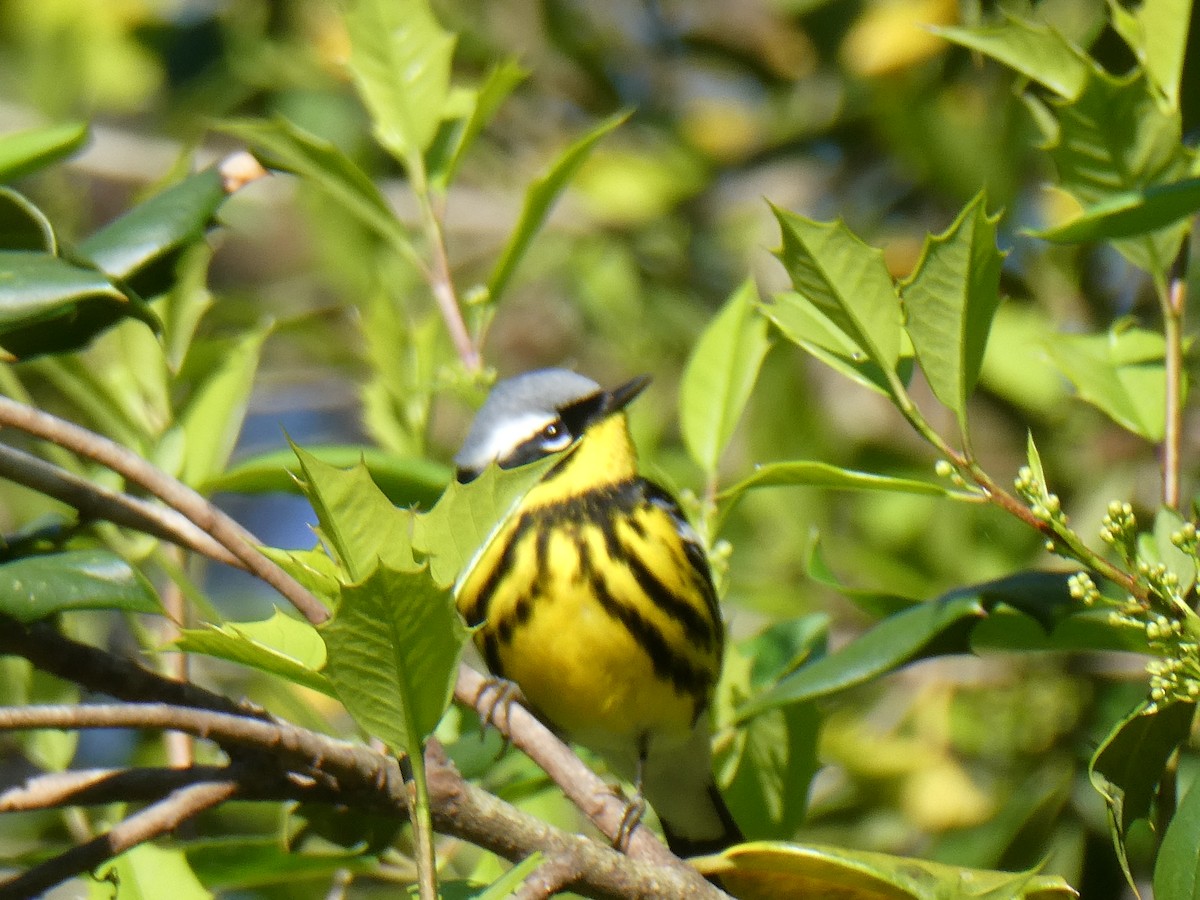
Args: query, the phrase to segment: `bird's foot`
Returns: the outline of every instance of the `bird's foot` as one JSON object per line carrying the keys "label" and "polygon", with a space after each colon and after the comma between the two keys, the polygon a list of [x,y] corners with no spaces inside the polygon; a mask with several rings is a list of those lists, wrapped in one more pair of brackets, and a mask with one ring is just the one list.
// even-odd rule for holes
{"label": "bird's foot", "polygon": [[523,704],[524,698],[519,686],[514,682],[495,676],[487,676],[476,695],[474,701],[474,707],[480,718],[481,724],[481,737],[489,725],[497,728],[503,734],[504,744],[501,753],[506,750],[509,742],[506,728],[499,728],[497,715],[503,710],[503,723],[507,726],[510,707],[513,703]]}
{"label": "bird's foot", "polygon": [[642,822],[646,811],[646,801],[639,789],[632,798],[625,798],[618,790],[618,795],[627,802],[613,841],[614,848],[622,852],[626,852],[635,831]]}

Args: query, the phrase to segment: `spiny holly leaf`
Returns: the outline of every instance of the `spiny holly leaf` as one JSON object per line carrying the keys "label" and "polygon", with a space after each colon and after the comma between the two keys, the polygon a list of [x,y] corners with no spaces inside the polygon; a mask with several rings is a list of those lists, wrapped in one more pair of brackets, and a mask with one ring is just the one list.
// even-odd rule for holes
{"label": "spiny holly leaf", "polygon": [[900,302],[879,250],[871,248],[850,232],[842,222],[821,223],[778,209],[774,209],[782,234],[782,247],[776,254],[787,269],[796,291],[812,303],[855,343],[860,352],[886,372],[895,372],[901,354],[902,323]]}
{"label": "spiny holly leaf", "polygon": [[906,326],[926,377],[936,397],[958,417],[962,434],[967,434],[967,401],[978,380],[993,316],[1000,302],[999,277],[1004,255],[996,247],[996,226],[1000,216],[988,217],[983,193],[973,199],[944,234],[928,238],[914,273],[899,286],[906,314]]}
{"label": "spiny holly leaf", "polygon": [[562,458],[560,454],[515,469],[503,470],[494,465],[490,466],[478,477],[465,485],[453,480],[442,497],[429,512],[416,514],[413,547],[428,557],[431,575],[438,585],[451,586],[524,496],[551,467]]}
{"label": "spiny holly leaf", "polygon": [[1130,47],[1171,110],[1177,110],[1179,106],[1180,81],[1187,47],[1189,18],[1193,13],[1191,0],[1145,0],[1134,8],[1128,9],[1118,3],[1110,4],[1111,21],[1115,29]]}
{"label": "spiny holly leaf", "polygon": [[460,656],[468,634],[448,591],[434,584],[427,570],[401,571],[382,565],[356,584],[343,585],[337,611],[332,621],[320,630],[329,655],[325,671],[343,704],[365,732],[384,741],[391,749],[411,753],[419,752],[426,737],[433,731],[450,701]]}
{"label": "spiny holly leaf", "polygon": [[696,344],[686,367],[680,389],[680,407],[681,427],[685,443],[692,458],[706,473],[715,473],[720,458],[743,412],[770,344],[767,335],[767,323],[754,313],[757,291],[752,280],[747,280],[733,293],[705,330]]}
{"label": "spiny holly leaf", "polygon": [[69,610],[105,609],[154,614],[162,611],[153,589],[143,575],[110,550],[74,550],[22,558],[0,565],[0,612],[27,623]]}
{"label": "spiny holly leaf", "polygon": [[1082,215],[1064,224],[1040,231],[1034,230],[1027,233],[1042,239],[1062,243],[1123,239],[1138,236],[1175,225],[1180,219],[1194,215],[1200,208],[1200,178],[1191,178],[1114,195],[1084,211]]}
{"label": "spiny holly leaf", "polygon": [[349,581],[360,581],[382,561],[402,571],[417,568],[413,558],[411,513],[395,508],[373,482],[367,469],[361,462],[352,469],[339,469],[322,462],[314,456],[293,444],[303,475],[303,489],[317,514],[321,534],[345,569]]}

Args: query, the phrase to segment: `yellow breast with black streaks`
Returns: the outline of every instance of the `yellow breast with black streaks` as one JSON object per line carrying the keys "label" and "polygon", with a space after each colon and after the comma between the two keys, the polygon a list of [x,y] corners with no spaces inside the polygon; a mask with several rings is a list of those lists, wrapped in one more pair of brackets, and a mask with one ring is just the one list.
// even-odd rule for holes
{"label": "yellow breast with black streaks", "polygon": [[671,743],[685,740],[709,700],[720,669],[723,633],[704,553],[686,539],[680,511],[664,490],[636,476],[636,460],[623,415],[615,415],[587,432],[578,446],[527,495],[521,506],[493,538],[458,588],[458,607],[470,625],[481,625],[475,639],[492,672],[517,683],[535,710],[558,730],[596,750],[623,749],[650,738]]}

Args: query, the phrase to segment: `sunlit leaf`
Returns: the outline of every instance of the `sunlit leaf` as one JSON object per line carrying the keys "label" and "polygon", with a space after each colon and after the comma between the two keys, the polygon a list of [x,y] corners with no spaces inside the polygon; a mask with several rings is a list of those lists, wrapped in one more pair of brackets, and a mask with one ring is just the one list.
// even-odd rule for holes
{"label": "sunlit leaf", "polygon": [[492,464],[481,475],[465,485],[453,480],[435,506],[427,513],[417,513],[413,546],[428,557],[431,575],[437,584],[448,586],[453,583],[513,510],[516,505],[533,486],[562,457],[552,456],[531,464],[508,470],[502,470]]}
{"label": "sunlit leaf", "polygon": [[84,146],[90,136],[87,123],[67,123],[30,129],[0,137],[0,181],[10,181],[71,155]]}
{"label": "sunlit leaf", "polygon": [[774,900],[781,897],[836,897],[851,900],[936,900],[947,897],[1018,900],[1065,900],[1079,896],[1060,876],[967,869],[925,860],[828,846],[762,842],[739,845],[720,854],[691,861],[705,874],[719,876],[723,885],[741,900]]}
{"label": "sunlit leaf", "polygon": [[330,881],[338,871],[353,873],[367,872],[376,868],[379,862],[373,857],[356,851],[308,853],[286,847],[275,834],[265,838],[236,836],[221,839],[189,841],[182,848],[192,869],[204,884],[211,889],[231,892],[319,879]]}
{"label": "sunlit leaf", "polygon": [[[431,507],[452,477],[450,468],[441,463],[421,458],[403,458],[373,447],[333,445],[304,448],[308,453],[325,464],[338,468],[349,468],[361,462],[366,466],[371,478],[392,504],[399,506]],[[208,493],[219,491],[252,494],[271,492],[301,493],[300,487],[290,473],[295,468],[296,458],[290,450],[270,451],[241,460],[204,482],[201,488]]]}
{"label": "sunlit leaf", "polygon": [[1004,255],[996,248],[996,226],[1000,216],[988,217],[984,195],[980,194],[968,204],[945,233],[927,239],[915,272],[900,285],[900,295],[906,311],[906,327],[926,377],[936,397],[957,416],[964,436],[967,431],[967,401],[978,380],[993,317],[1000,301],[999,278]]}
{"label": "sunlit leaf", "polygon": [[488,296],[492,303],[497,303],[505,291],[517,266],[537,233],[545,222],[554,203],[601,139],[629,118],[630,112],[623,112],[610,117],[573,143],[559,155],[544,174],[534,180],[527,189],[521,215],[488,281]]}
{"label": "sunlit leaf", "polygon": [[762,464],[751,475],[721,492],[720,500],[732,502],[748,490],[767,487],[806,486],[845,490],[867,490],[919,494],[975,501],[979,498],[974,494],[951,490],[939,484],[845,469],[827,463],[812,461],[788,461]]}
{"label": "sunlit leaf", "polygon": [[820,223],[780,209],[774,209],[782,234],[782,248],[776,253],[792,279],[794,289],[813,304],[853,341],[860,351],[886,372],[894,372],[901,355],[902,339],[902,319],[900,302],[879,250],[866,245],[840,222]]}
{"label": "sunlit leaf", "polygon": [[1179,109],[1180,84],[1188,38],[1188,21],[1193,12],[1191,0],[1144,0],[1134,8],[1128,8],[1116,2],[1108,4],[1113,26],[1126,42],[1172,110]]}
{"label": "sunlit leaf", "polygon": [[535,852],[512,867],[484,890],[471,895],[477,900],[505,900],[515,894],[517,890],[529,876],[533,874],[544,861],[543,853]]}
{"label": "sunlit leaf", "polygon": [[293,444],[302,472],[302,486],[318,517],[321,535],[344,567],[350,581],[361,581],[382,561],[398,569],[414,569],[411,513],[395,508],[373,482],[367,469],[361,463],[347,470],[326,464],[310,453]]}
{"label": "sunlit leaf", "polygon": [[200,882],[190,867],[182,850],[161,848],[151,843],[141,843],[96,869],[97,886],[103,890],[105,881],[110,878],[120,886],[120,900],[157,900],[162,897],[164,886],[169,885],[171,900],[207,900],[213,896]]}
{"label": "sunlit leaf", "polygon": [[450,83],[450,71],[456,36],[440,27],[427,0],[355,0],[345,20],[352,46],[350,65],[357,87],[371,115],[374,131],[381,144],[408,167],[410,176],[418,180],[424,176],[421,157],[432,141],[444,114]]}
{"label": "sunlit leaf", "polygon": [[1024,18],[1006,17],[1002,24],[977,27],[932,27],[933,32],[955,43],[991,57],[1054,91],[1064,98],[1075,99],[1082,92],[1090,74],[1091,66],[1084,55],[1051,26]]}
{"label": "sunlit leaf", "polygon": [[475,93],[469,115],[456,124],[453,141],[444,167],[431,167],[431,178],[444,189],[453,179],[465,157],[482,131],[492,119],[505,99],[529,74],[514,60],[508,59],[493,67]]}
{"label": "sunlit leaf", "polygon": [[1117,194],[1086,209],[1083,215],[1069,222],[1048,229],[1029,231],[1031,235],[1046,240],[1065,243],[1122,239],[1146,234],[1175,224],[1181,219],[1195,214],[1200,208],[1200,177],[1170,183],[1154,185],[1141,190]]}
{"label": "sunlit leaf", "polygon": [[153,589],[144,576],[116,554],[106,550],[72,550],[22,558],[0,565],[0,612],[23,622],[32,622],[67,610],[100,609],[156,614],[162,611]]}
{"label": "sunlit leaf", "polygon": [[748,401],[763,360],[769,348],[766,322],[753,311],[758,291],[750,279],[732,294],[720,312],[713,318],[696,344],[686,367],[680,389],[680,422],[685,444],[693,460],[707,473],[715,473],[720,458],[727,445]]}
{"label": "sunlit leaf", "polygon": [[450,701],[459,659],[468,634],[448,591],[435,585],[427,570],[401,572],[381,565],[356,584],[344,585],[334,619],[320,630],[329,654],[325,672],[343,704],[366,733],[379,738],[395,751],[417,752],[437,724]]}
{"label": "sunlit leaf", "polygon": [[325,646],[316,630],[310,625],[276,610],[270,619],[257,622],[229,623],[208,626],[202,629],[185,629],[174,646],[185,652],[202,654],[227,660],[262,671],[331,696],[335,694],[327,678],[319,672],[325,663]]}

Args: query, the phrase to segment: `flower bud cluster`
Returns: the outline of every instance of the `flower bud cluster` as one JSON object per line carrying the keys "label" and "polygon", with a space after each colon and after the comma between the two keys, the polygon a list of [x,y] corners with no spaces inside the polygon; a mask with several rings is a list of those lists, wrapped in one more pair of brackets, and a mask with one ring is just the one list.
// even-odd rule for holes
{"label": "flower bud cluster", "polygon": [[952,463],[945,459],[939,459],[935,465],[935,474],[939,477],[948,479],[957,487],[965,490],[968,486],[966,481],[958,470]]}
{"label": "flower bud cluster", "polygon": [[1170,657],[1153,659],[1147,663],[1146,670],[1150,677],[1150,699],[1157,704],[1167,701],[1182,700],[1194,702],[1200,695],[1200,670],[1197,666],[1197,654],[1200,649],[1195,643],[1174,644],[1173,650],[1176,655]]}
{"label": "flower bud cluster", "polygon": [[1103,541],[1111,546],[1128,562],[1132,562],[1136,557],[1137,523],[1132,506],[1129,502],[1111,501],[1101,524],[1100,536]]}
{"label": "flower bud cluster", "polygon": [[1061,507],[1061,501],[1057,495],[1049,492],[1035,475],[1030,467],[1024,466],[1018,471],[1018,475],[1014,482],[1015,491],[1026,503],[1035,517],[1044,522],[1067,526],[1067,517]]}
{"label": "flower bud cluster", "polygon": [[1068,590],[1071,597],[1082,602],[1086,605],[1093,606],[1101,597],[1100,592],[1089,574],[1085,572],[1077,572],[1068,578]]}

